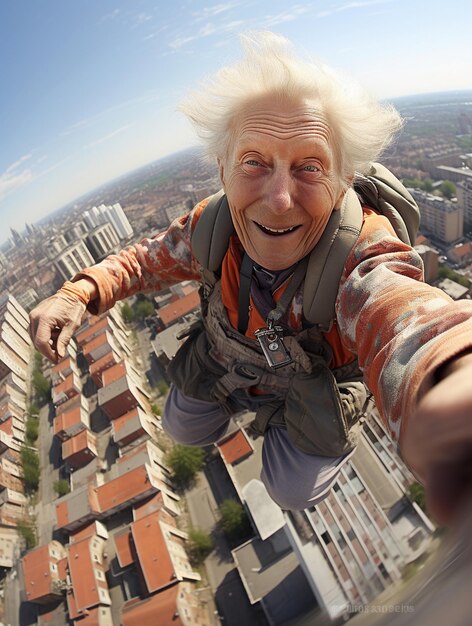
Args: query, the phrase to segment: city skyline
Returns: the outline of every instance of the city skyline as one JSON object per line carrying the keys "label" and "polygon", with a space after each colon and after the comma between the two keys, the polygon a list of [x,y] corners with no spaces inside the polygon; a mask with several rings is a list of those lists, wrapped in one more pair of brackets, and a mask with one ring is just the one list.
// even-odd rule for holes
{"label": "city skyline", "polygon": [[8,238],[11,227],[22,231],[26,222],[33,223],[98,186],[147,163],[196,143],[195,135],[183,115],[176,111],[179,101],[204,78],[239,56],[239,33],[248,30],[272,30],[291,39],[297,51],[308,54],[354,78],[379,97],[388,99],[409,94],[471,89],[472,47],[467,31],[472,12],[469,2],[453,0],[445,13],[443,3],[419,0],[409,4],[404,0],[373,0],[284,3],[280,1],[206,2],[178,0],[170,6],[149,0],[61,3],[55,0],[34,4],[4,4],[0,9],[0,51],[5,62],[0,72],[4,95],[0,102],[0,128],[3,148],[0,155],[0,243]]}

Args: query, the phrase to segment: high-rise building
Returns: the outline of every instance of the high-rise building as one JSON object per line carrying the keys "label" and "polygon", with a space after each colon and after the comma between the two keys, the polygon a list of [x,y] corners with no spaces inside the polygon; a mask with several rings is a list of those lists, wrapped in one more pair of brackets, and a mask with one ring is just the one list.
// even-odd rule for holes
{"label": "high-rise building", "polygon": [[462,207],[457,203],[452,202],[440,197],[421,191],[415,190],[411,190],[412,195],[419,205],[421,217],[420,229],[426,231],[442,242],[448,244],[458,241],[463,237],[464,211]]}
{"label": "high-rise building", "polygon": [[118,202],[113,205],[108,205],[102,204],[98,207],[93,207],[89,210],[84,212],[83,219],[88,228],[93,229],[102,224],[109,223],[114,227],[120,240],[129,239],[133,234],[133,230],[129,221],[120,204]]}
{"label": "high-rise building", "polygon": [[94,264],[95,261],[87,247],[83,241],[79,241],[73,245],[66,246],[63,252],[55,257],[54,262],[55,267],[57,268],[64,280],[68,280],[81,270]]}
{"label": "high-rise building", "polygon": [[119,239],[115,229],[111,223],[105,223],[96,227],[87,235],[86,240],[89,248],[95,260],[98,261],[115,250],[119,243]]}
{"label": "high-rise building", "polygon": [[472,179],[470,180],[464,180],[457,183],[456,191],[457,195],[458,204],[463,208],[464,212],[464,220],[467,231],[472,230]]}

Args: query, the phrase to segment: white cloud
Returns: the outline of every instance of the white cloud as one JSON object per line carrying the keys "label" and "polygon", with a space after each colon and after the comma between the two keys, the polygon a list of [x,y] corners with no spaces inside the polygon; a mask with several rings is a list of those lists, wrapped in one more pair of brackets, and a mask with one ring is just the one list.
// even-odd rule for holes
{"label": "white cloud", "polygon": [[10,193],[28,184],[33,178],[33,173],[29,168],[19,172],[15,172],[21,164],[23,162],[31,157],[31,155],[26,155],[8,167],[4,173],[0,175],[0,201]]}
{"label": "white cloud", "polygon": [[231,10],[235,8],[239,8],[241,4],[240,2],[228,2],[219,4],[209,7],[203,7],[200,11],[193,14],[196,19],[207,19],[214,16]]}
{"label": "white cloud", "polygon": [[347,10],[363,8],[375,5],[389,3],[393,0],[359,0],[361,1],[348,2],[337,7],[333,7],[332,9],[321,11],[316,14],[317,17],[326,17],[336,13],[342,12]]}
{"label": "white cloud", "polygon": [[102,16],[99,20],[98,24],[113,20],[120,14],[121,10],[118,8],[111,12]]}
{"label": "white cloud", "polygon": [[131,123],[121,127],[102,137],[86,145],[85,148],[89,148],[105,142],[128,129],[130,127],[134,125],[135,124]]}
{"label": "white cloud", "polygon": [[279,24],[288,22],[289,21],[293,21],[297,19],[301,16],[305,14],[313,11],[313,6],[309,5],[296,4],[279,13],[272,15],[267,15],[264,20],[264,28],[270,28]]}

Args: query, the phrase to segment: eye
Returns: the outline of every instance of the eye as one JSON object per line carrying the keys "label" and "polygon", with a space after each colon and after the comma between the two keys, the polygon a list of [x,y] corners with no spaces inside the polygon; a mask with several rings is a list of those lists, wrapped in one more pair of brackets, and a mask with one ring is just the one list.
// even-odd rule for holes
{"label": "eye", "polygon": [[261,163],[254,159],[249,159],[245,161],[245,164],[248,165],[255,167],[257,167],[261,165]]}
{"label": "eye", "polygon": [[320,172],[321,170],[317,166],[310,164],[303,166],[303,170],[309,172]]}

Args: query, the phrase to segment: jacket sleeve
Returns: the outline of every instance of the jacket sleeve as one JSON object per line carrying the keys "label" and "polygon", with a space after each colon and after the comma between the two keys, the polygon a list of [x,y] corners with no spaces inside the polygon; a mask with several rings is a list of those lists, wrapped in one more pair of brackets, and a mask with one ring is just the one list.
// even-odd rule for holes
{"label": "jacket sleeve", "polygon": [[422,261],[416,251],[396,238],[388,220],[366,209],[363,227],[358,242],[348,258],[337,299],[337,317],[343,340],[349,349],[356,353],[368,387],[373,394],[380,413],[395,440],[400,440],[419,400],[435,384],[435,373],[438,367],[472,346],[472,304],[469,300],[454,301],[442,291],[423,282]]}
{"label": "jacket sleeve", "polygon": [[73,282],[83,278],[92,279],[97,286],[100,296],[89,304],[88,309],[93,313],[101,313],[111,308],[117,301],[139,292],[158,291],[184,280],[201,280],[200,265],[193,255],[191,247],[191,236],[207,200],[198,203],[191,212],[173,221],[167,230],[151,238],[146,238],[134,245],[129,246],[115,255],[111,255],[96,265],[85,269],[73,277]]}

